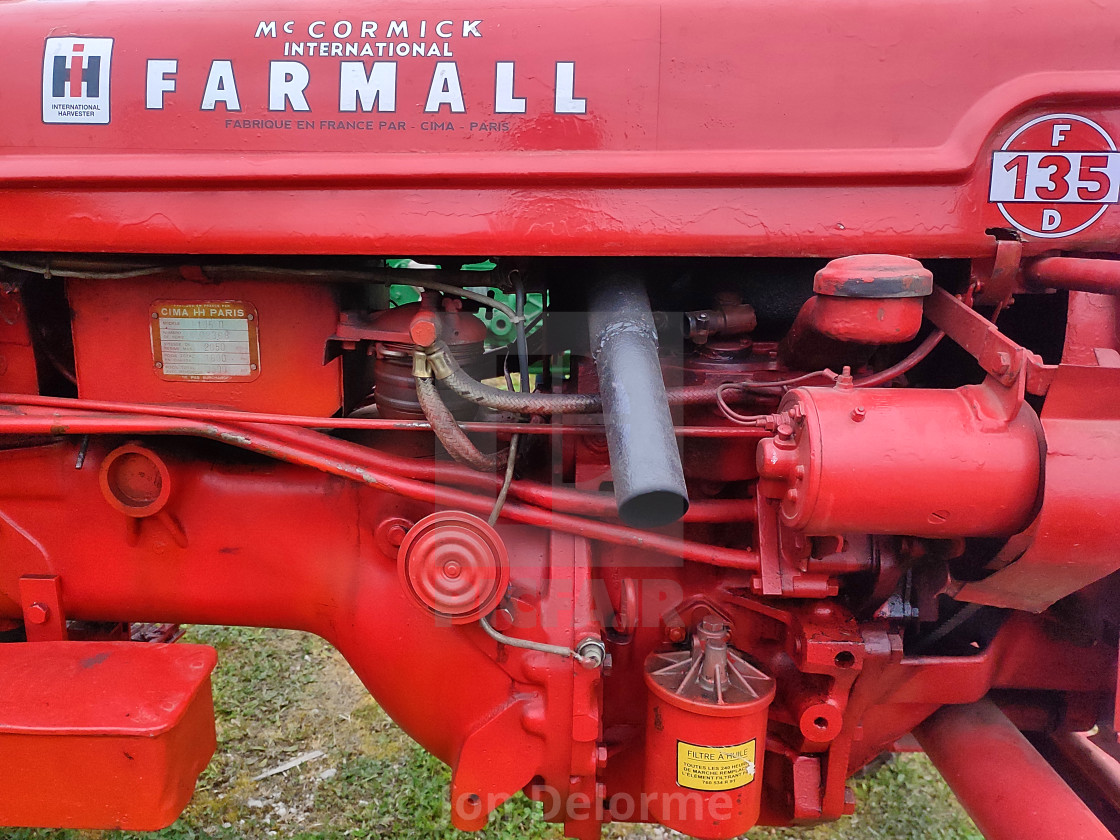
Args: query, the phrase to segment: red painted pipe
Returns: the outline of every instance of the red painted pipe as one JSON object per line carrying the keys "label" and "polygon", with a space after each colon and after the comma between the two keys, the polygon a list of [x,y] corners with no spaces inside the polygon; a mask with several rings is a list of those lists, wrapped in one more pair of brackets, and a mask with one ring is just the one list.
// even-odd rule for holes
{"label": "red painted pipe", "polygon": [[[367,447],[355,448],[354,444],[317,434],[312,437],[306,430],[275,426],[269,432],[270,436],[347,460],[360,457],[363,464],[422,481],[464,486],[496,493],[502,485],[502,478],[495,474],[484,473],[456,465],[403,457]],[[510,496],[532,505],[569,514],[617,519],[617,506],[613,496],[551,486],[540,482],[521,479],[511,483]],[[756,511],[753,500],[699,500],[685,514],[683,521],[692,523],[745,522],[754,520]]]}
{"label": "red painted pipe", "polygon": [[1111,295],[1120,294],[1120,261],[1103,259],[1063,257],[1045,257],[1035,261],[1026,270],[1027,276],[1034,284],[1050,288],[1097,293]]}
{"label": "red painted pipe", "polygon": [[[165,434],[204,437],[291,463],[308,466],[408,498],[488,516],[494,501],[471,493],[401,476],[384,468],[382,453],[305,430],[227,425],[170,418],[50,412],[0,415],[0,434],[49,435],[112,434]],[[505,519],[609,543],[640,548],[686,560],[749,571],[760,568],[757,551],[725,548],[559,513],[509,501],[501,512]]]}
{"label": "red painted pipe", "polygon": [[1081,777],[1081,782],[1090,785],[1092,790],[1120,815],[1120,762],[1095,744],[1086,733],[1064,732],[1049,736],[1050,743],[1063,759],[1077,771],[1076,775]]}
{"label": "red painted pipe", "polygon": [[[210,422],[257,423],[319,429],[346,429],[372,431],[431,431],[431,425],[425,420],[353,417],[320,417],[252,412],[230,409],[204,408],[41,396],[28,394],[0,393],[0,405],[29,406],[75,411],[91,411],[192,419]],[[488,421],[459,423],[464,431],[472,433],[603,436],[606,428],[598,424],[583,423],[565,424],[554,422],[539,424]],[[765,428],[734,426],[688,426],[674,427],[674,434],[679,437],[721,438],[730,437],[761,438],[770,435]],[[705,386],[703,394],[712,394],[713,388]]]}
{"label": "red painted pipe", "polygon": [[[271,436],[349,459],[355,451],[353,444],[318,434],[308,435],[311,423],[325,423],[320,428],[350,428],[374,430],[429,430],[429,423],[381,419],[332,419],[149,405],[23,395],[0,394],[0,406],[11,405],[18,410],[41,408],[67,409],[90,413],[81,416],[120,415],[124,413],[168,419],[205,420],[213,422],[269,423]],[[502,484],[502,477],[455,465],[404,457],[362,446],[366,462],[407,478],[497,492]],[[552,486],[525,479],[511,483],[510,493],[512,497],[536,506],[580,516],[617,519],[617,506],[612,496]],[[683,521],[691,523],[753,522],[756,510],[752,500],[698,500],[684,516]],[[549,426],[498,424],[512,426],[514,430],[550,430]],[[272,425],[276,417],[292,422]],[[490,426],[486,423],[475,423],[468,426]]]}
{"label": "red painted pipe", "polygon": [[1114,840],[1113,836],[1021,733],[990,700],[982,700],[976,703],[958,706],[945,706],[914,730],[914,735],[987,840],[1022,840],[1026,838],[1060,838],[1064,840]]}

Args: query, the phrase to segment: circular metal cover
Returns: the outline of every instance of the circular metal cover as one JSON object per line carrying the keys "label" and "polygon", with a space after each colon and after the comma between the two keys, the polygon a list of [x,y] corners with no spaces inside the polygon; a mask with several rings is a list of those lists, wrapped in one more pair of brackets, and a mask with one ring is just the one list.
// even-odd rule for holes
{"label": "circular metal cover", "polygon": [[160,457],[150,450],[140,445],[129,443],[113,450],[104,457],[99,472],[99,483],[105,499],[113,507],[128,517],[141,518],[153,515],[161,510],[167,502],[171,491],[170,475],[168,469]]}
{"label": "circular metal cover", "polygon": [[471,623],[493,611],[504,594],[509,580],[508,556],[503,542],[497,532],[482,519],[465,512],[443,511],[424,517],[410,529],[400,547],[398,565],[401,580],[407,591],[428,611],[455,624]]}
{"label": "circular metal cover", "polygon": [[931,272],[915,259],[888,254],[860,254],[832,260],[814,276],[814,291],[818,294],[854,298],[901,298],[926,296],[932,292],[933,277]]}

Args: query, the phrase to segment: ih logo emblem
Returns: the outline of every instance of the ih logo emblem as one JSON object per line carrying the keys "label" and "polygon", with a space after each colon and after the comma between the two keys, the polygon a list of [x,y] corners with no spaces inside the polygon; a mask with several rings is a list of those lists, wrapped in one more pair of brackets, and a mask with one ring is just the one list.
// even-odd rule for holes
{"label": "ih logo emblem", "polygon": [[43,74],[43,123],[109,124],[110,120],[110,66],[113,44],[112,38],[67,38],[47,38],[45,48]]}
{"label": "ih logo emblem", "polygon": [[1112,139],[1105,129],[1087,118],[1071,114],[1051,114],[1033,119],[1014,131],[1000,150],[993,153],[989,201],[995,203],[1002,214],[1015,228],[1034,237],[1049,238],[1065,237],[1086,229],[1101,217],[1109,205],[1120,201],[1120,156]]}

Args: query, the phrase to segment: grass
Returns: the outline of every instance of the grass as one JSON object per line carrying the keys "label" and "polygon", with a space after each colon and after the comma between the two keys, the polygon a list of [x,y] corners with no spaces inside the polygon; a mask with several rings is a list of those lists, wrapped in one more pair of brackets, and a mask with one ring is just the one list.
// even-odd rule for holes
{"label": "grass", "polygon": [[[410,741],[371,699],[340,656],[319,639],[302,633],[233,628],[193,627],[186,639],[216,646],[221,662],[213,678],[219,749],[201,779],[190,807],[172,827],[153,834],[16,829],[0,836],[14,840],[232,840],[276,837],[297,840],[344,840],[348,838],[470,838],[451,828],[447,800],[449,770]],[[924,756],[905,755],[870,776],[852,782],[860,802],[856,815],[832,824],[806,829],[756,829],[750,837],[831,840],[878,838],[926,840],[970,840],[981,837]],[[487,840],[562,838],[560,828],[540,820],[541,807],[520,796],[506,803],[478,836]],[[613,840],[665,840],[683,836],[656,826],[611,825],[603,834]],[[253,777],[286,760],[316,749],[326,755],[255,783]]]}

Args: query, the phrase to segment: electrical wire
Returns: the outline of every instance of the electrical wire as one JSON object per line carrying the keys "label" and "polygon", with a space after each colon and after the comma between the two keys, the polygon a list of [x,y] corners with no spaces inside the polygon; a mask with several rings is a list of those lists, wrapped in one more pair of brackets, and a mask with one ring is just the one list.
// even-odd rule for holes
{"label": "electrical wire", "polygon": [[414,282],[402,278],[400,284],[416,286],[427,290],[438,291],[467,299],[489,308],[500,311],[516,324],[520,322],[519,317],[514,309],[503,303],[486,295],[450,284],[437,281],[425,280]]}
{"label": "electrical wire", "polygon": [[[533,332],[541,325],[544,318],[545,313],[542,311],[526,321],[526,336],[536,338],[539,334]],[[485,350],[483,355],[492,356],[499,353],[508,352],[508,345],[502,345]]]}
{"label": "electrical wire", "polygon": [[46,335],[39,329],[36,336],[39,340],[35,342],[35,348],[39,350],[50,363],[56,372],[72,385],[77,386],[77,381],[76,374],[72,367],[66,366],[53,350],[50,342]]}
{"label": "electrical wire", "polygon": [[486,633],[496,641],[505,646],[556,655],[566,658],[570,658],[582,663],[585,659],[576,651],[567,647],[531,641],[508,636],[494,629],[485,616],[477,620]]}
{"label": "electrical wire", "polygon": [[907,356],[894,365],[881,371],[858,378],[853,381],[854,387],[862,388],[873,387],[886,383],[910,370],[927,357],[945,336],[945,332],[939,329],[935,329]]}
{"label": "electrical wire", "polygon": [[529,392],[529,372],[527,338],[524,326],[524,309],[526,298],[525,288],[519,271],[514,270],[509,273],[509,278],[515,290],[516,333],[515,344],[518,357],[521,390],[524,394]]}
{"label": "electrical wire", "polygon": [[[527,346],[527,332],[524,320],[525,289],[519,272],[515,271],[509,275],[515,289],[516,311],[519,319],[515,322],[516,334],[516,344],[519,366],[520,388],[523,393],[529,393],[529,368]],[[511,435],[503,483],[487,522],[492,526],[498,521],[513,480],[519,441],[519,434]],[[508,352],[502,364],[507,384],[512,392],[512,382],[508,369]]]}
{"label": "electrical wire", "polygon": [[30,273],[41,274],[48,279],[52,277],[98,279],[112,280],[121,279],[129,279],[162,273],[171,269],[161,266],[148,266],[126,271],[112,272],[69,269],[52,269],[49,262],[44,266],[22,263],[5,259],[0,259],[0,266]]}
{"label": "electrical wire", "polygon": [[510,439],[505,470],[504,480],[488,520],[488,524],[492,526],[498,521],[513,480],[515,463],[520,435],[514,434]]}
{"label": "electrical wire", "polygon": [[[715,400],[717,408],[728,419],[737,424],[747,426],[763,426],[769,419],[769,415],[744,415],[732,409],[723,395],[730,390],[746,391],[759,390],[774,387],[790,387],[818,377],[824,377],[834,382],[840,377],[828,368],[791,379],[768,382],[753,381],[749,382],[727,383],[717,386]],[[852,381],[853,387],[862,388],[875,387],[886,383],[909,371],[927,357],[946,335],[942,330],[937,329],[932,332],[910,353],[897,363],[881,371],[856,378]]]}
{"label": "electrical wire", "polygon": [[789,379],[768,381],[748,381],[720,384],[715,391],[716,406],[725,417],[735,423],[748,426],[761,426],[771,419],[772,415],[743,415],[731,408],[724,396],[725,392],[730,390],[745,391],[756,391],[774,388],[788,388],[818,378],[824,378],[834,382],[839,378],[837,374],[827,369],[823,369]]}

